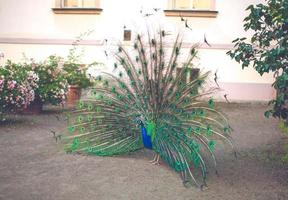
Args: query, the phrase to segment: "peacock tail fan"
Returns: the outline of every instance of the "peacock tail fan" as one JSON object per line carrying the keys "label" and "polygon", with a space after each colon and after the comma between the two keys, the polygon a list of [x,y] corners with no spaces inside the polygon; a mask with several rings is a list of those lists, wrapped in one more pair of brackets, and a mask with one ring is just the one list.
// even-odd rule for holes
{"label": "peacock tail fan", "polygon": [[145,127],[152,142],[152,148],[168,165],[181,174],[183,181],[193,183],[200,186],[205,184],[208,166],[216,167],[215,147],[218,142],[226,141],[233,147],[230,135],[231,129],[225,116],[215,108],[215,103],[211,96],[218,88],[212,88],[206,89],[209,72],[199,74],[192,80],[187,80],[192,74],[193,66],[192,62],[197,54],[196,46],[191,47],[186,59],[183,59],[182,42],[178,34],[172,46],[165,45],[166,34],[164,30],[152,35],[148,33],[147,39],[140,35],[136,36],[133,47],[129,48],[119,45],[118,50],[115,54],[116,60],[113,73],[105,73],[98,77],[99,84],[92,88],[87,98],[81,100],[76,107],[76,110],[69,114],[69,126],[62,140],[65,150],[69,152],[79,152],[104,156],[118,155],[144,148],[141,127]]}

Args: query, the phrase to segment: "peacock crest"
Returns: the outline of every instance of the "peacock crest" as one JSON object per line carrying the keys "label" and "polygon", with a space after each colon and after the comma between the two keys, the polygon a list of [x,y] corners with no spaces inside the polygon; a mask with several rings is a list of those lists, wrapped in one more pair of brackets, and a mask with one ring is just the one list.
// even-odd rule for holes
{"label": "peacock crest", "polygon": [[218,88],[203,89],[210,72],[194,74],[196,70],[192,63],[197,55],[197,50],[196,46],[191,47],[184,60],[183,57],[182,38],[178,34],[172,45],[168,46],[165,42],[167,34],[162,30],[152,35],[148,33],[146,37],[138,34],[131,48],[120,45],[115,55],[114,69],[112,73],[105,73],[97,78],[99,83],[91,89],[89,95],[78,103],[75,110],[68,115],[68,129],[62,138],[65,150],[69,152],[79,152],[103,156],[110,156],[128,153],[145,147],[153,150],[156,154],[154,161],[158,163],[159,157],[172,168],[181,174],[184,183],[194,183],[199,186],[204,186],[209,163],[213,163],[216,170],[216,159],[214,153],[215,146],[217,142],[225,141],[232,145],[230,134],[231,129],[225,116],[215,108],[215,103],[211,96]]}

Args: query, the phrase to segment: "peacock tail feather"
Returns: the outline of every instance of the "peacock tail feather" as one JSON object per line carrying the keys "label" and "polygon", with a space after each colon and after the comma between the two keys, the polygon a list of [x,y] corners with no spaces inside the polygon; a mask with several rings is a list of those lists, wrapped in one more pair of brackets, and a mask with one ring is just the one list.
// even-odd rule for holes
{"label": "peacock tail feather", "polygon": [[[193,66],[192,62],[197,55],[197,50],[196,46],[191,47],[186,59],[180,58],[182,51],[182,40],[178,34],[172,47],[167,47],[164,42],[167,37],[165,31],[161,31],[153,36],[149,33],[146,39],[142,35],[137,35],[132,49],[119,45],[118,50],[115,54],[116,61],[113,73],[105,73],[98,77],[99,84],[92,88],[89,95],[78,103],[77,107],[68,117],[69,126],[62,140],[66,152],[79,152],[104,156],[118,155],[138,150],[145,146],[143,133],[151,140],[152,148],[167,164],[181,174],[183,181],[194,183],[200,186],[205,183],[209,163],[208,159],[212,161],[216,170],[216,158],[214,152],[217,142],[226,141],[233,147],[229,133],[231,129],[225,116],[215,108],[215,103],[211,96],[218,88],[203,89],[210,72],[201,73],[192,80],[187,81],[187,77],[192,76]],[[202,179],[197,175],[199,171],[201,175]]]}

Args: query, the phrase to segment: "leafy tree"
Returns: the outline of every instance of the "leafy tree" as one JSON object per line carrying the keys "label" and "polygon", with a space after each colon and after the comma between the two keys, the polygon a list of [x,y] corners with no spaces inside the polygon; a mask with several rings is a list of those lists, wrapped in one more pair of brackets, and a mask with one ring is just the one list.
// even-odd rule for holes
{"label": "leafy tree", "polygon": [[273,110],[269,110],[265,112],[265,116],[268,117],[272,114],[275,117],[283,119],[288,125],[288,46],[287,42],[288,36],[288,0],[266,0],[266,4],[251,5],[245,10],[249,11],[249,15],[244,20],[244,31],[253,31],[253,35],[249,40],[246,38],[238,38],[233,41],[235,49],[227,52],[227,54],[231,56],[231,58],[242,64],[242,69],[243,69],[251,64],[253,67],[261,76],[266,73],[274,73],[275,82],[271,85],[277,90],[277,97],[268,103],[273,105]]}

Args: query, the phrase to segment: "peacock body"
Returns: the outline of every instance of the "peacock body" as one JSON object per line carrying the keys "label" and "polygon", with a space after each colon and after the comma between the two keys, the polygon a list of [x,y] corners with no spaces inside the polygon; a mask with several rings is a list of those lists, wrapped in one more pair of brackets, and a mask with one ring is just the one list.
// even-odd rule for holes
{"label": "peacock body", "polygon": [[[215,108],[214,100],[210,97],[218,88],[210,88],[204,91],[203,86],[210,72],[201,73],[192,80],[186,77],[191,77],[193,68],[192,62],[198,53],[195,46],[191,47],[186,60],[180,59],[182,41],[178,35],[170,50],[165,44],[166,34],[163,30],[151,37],[150,32],[145,40],[142,35],[137,35],[132,49],[125,49],[121,44],[115,56],[116,60],[113,73],[106,73],[98,77],[99,84],[92,88],[89,96],[79,102],[75,111],[69,114],[68,119],[69,124],[67,133],[61,138],[67,152],[79,152],[103,156],[113,156],[135,151],[144,147],[152,150],[167,164],[181,174],[183,181],[194,183],[200,186],[205,185],[208,164],[208,158],[216,168],[216,159],[214,153],[216,141],[226,141],[232,145],[229,134],[231,130],[227,120],[222,113]],[[196,172],[201,172],[201,180]]]}

